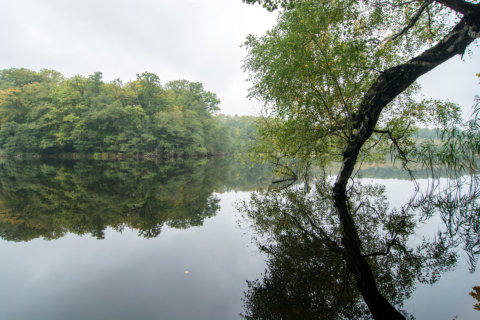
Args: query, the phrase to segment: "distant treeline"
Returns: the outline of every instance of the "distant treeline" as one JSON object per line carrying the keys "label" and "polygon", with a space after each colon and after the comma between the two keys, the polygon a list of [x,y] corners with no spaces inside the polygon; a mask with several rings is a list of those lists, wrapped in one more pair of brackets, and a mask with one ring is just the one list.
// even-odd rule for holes
{"label": "distant treeline", "polygon": [[146,72],[136,76],[137,80],[123,84],[119,79],[108,83],[102,82],[102,73],[97,72],[87,77],[77,76],[66,78],[61,73],[51,70],[42,70],[37,72],[22,68],[0,70],[0,153],[5,155],[18,154],[111,153],[128,155],[139,154],[167,157],[188,155],[193,156],[203,156],[222,153],[231,153],[246,145],[254,135],[254,117],[235,117],[215,115],[219,110],[219,100],[214,93],[205,91],[201,83],[180,80],[172,81],[162,85],[156,74]]}
{"label": "distant treeline", "polygon": [[439,129],[422,128],[418,128],[416,132],[414,133],[414,137],[420,140],[420,139],[429,140],[433,140],[440,139],[441,137],[441,133]]}

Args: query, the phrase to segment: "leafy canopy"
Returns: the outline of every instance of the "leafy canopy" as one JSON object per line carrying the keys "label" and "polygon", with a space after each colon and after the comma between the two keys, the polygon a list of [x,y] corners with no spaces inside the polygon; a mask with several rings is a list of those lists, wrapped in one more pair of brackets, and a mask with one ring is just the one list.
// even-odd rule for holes
{"label": "leafy canopy", "polygon": [[[284,195],[271,202],[268,194],[251,200],[253,216],[261,216],[264,212],[282,213],[292,219],[282,230],[274,229],[269,232],[279,235],[288,233],[288,227],[295,228],[305,239],[323,229],[322,236],[319,240],[341,255],[373,317],[377,319],[406,319],[383,287],[389,281],[375,273],[376,263],[384,265],[381,257],[395,257],[392,251],[395,246],[403,246],[398,236],[411,234],[404,218],[392,220],[393,234],[384,237],[363,229],[376,218],[376,206],[367,207],[365,218],[359,221],[356,214],[365,202],[353,206],[354,195],[363,191],[355,186],[354,171],[363,160],[382,159],[389,152],[394,159],[399,158],[412,177],[411,164],[415,162],[430,169],[433,177],[436,165],[445,165],[447,173],[447,182],[441,186],[437,181],[424,193],[419,193],[402,207],[402,216],[428,219],[438,212],[445,225],[434,242],[426,244],[426,248],[440,249],[432,256],[445,257],[450,262],[448,250],[463,243],[474,269],[479,252],[479,193],[480,179],[478,175],[479,135],[478,123],[479,107],[477,102],[473,121],[462,122],[458,105],[439,101],[415,101],[416,79],[457,54],[464,54],[470,44],[480,37],[480,6],[477,1],[449,0],[397,1],[245,0],[250,3],[260,2],[270,10],[281,8],[277,26],[262,37],[249,37],[245,44],[248,49],[245,67],[250,73],[251,89],[250,96],[265,102],[265,116],[259,130],[261,137],[255,151],[281,165],[308,162],[314,159],[322,164],[337,159],[341,164],[335,183],[322,185],[327,189],[325,200],[332,205],[331,213],[337,227],[324,230],[324,223],[314,223],[323,213],[315,208],[325,204],[322,199],[299,211],[294,198]],[[432,126],[441,128],[440,142],[433,139],[419,143],[412,138],[417,126]],[[372,254],[365,239],[371,236],[380,243],[380,250]],[[306,222],[314,231],[301,225],[301,213],[311,210],[312,214]],[[285,214],[277,205],[281,200],[288,209]],[[298,188],[298,193],[310,194],[308,185],[305,189]],[[407,253],[407,261],[414,257]],[[322,179],[329,175],[324,170]]]}
{"label": "leafy canopy", "polygon": [[201,83],[180,80],[172,81],[163,86],[156,74],[145,72],[138,75],[136,80],[125,84],[118,80],[107,83],[103,82],[101,72],[97,72],[87,77],[77,76],[67,79],[57,72],[49,70],[37,72],[22,68],[0,70],[0,152],[4,154],[21,153],[98,153],[102,152],[127,154],[140,153],[150,153],[158,156],[176,154],[202,155],[224,152],[229,148],[223,142],[226,138],[226,128],[219,126],[220,122],[215,120],[214,116],[219,110],[219,100],[214,93],[206,91]]}
{"label": "leafy canopy", "polygon": [[[261,37],[250,36],[245,43],[248,53],[244,66],[250,73],[251,88],[250,97],[264,101],[266,120],[260,123],[260,131],[264,138],[257,150],[274,157],[291,155],[307,158],[314,156],[321,158],[337,159],[346,144],[356,133],[353,124],[364,95],[383,71],[404,62],[425,48],[425,44],[440,40],[458,20],[449,9],[438,3],[415,1],[410,2],[392,1],[323,1],[306,0],[292,2],[280,1],[276,2],[268,1],[262,2],[272,8],[279,5],[289,9],[294,4],[294,10],[284,10],[279,16],[277,25],[265,35]],[[408,139],[415,125],[441,127],[446,126],[447,122],[460,117],[459,108],[453,104],[430,101],[417,102],[413,99],[419,87],[414,85],[398,97],[383,110],[377,129],[390,132],[393,137],[402,137],[401,141],[407,150],[412,141]],[[428,14],[421,15],[408,30],[405,26],[415,19],[418,12],[423,12],[428,3]],[[383,136],[383,146],[388,147],[388,136]],[[373,138],[372,144],[382,145]]]}

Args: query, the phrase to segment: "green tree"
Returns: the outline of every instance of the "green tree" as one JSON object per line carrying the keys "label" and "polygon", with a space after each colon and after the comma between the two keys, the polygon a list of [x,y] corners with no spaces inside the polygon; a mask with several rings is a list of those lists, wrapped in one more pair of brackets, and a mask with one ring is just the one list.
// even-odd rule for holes
{"label": "green tree", "polygon": [[257,121],[260,121],[260,118],[252,116],[237,116],[220,115],[216,118],[220,124],[224,129],[228,133],[220,136],[224,137],[229,140],[227,143],[231,149],[223,148],[223,150],[227,150],[232,154],[236,152],[244,153],[248,153],[248,149],[251,147],[257,136]]}
{"label": "green tree", "polygon": [[[468,294],[472,297],[479,302],[480,302],[480,286],[475,286],[471,289],[474,289]],[[480,311],[480,303],[476,303],[475,305],[474,303],[474,309]]]}
{"label": "green tree", "polygon": [[[447,217],[457,212],[462,212],[460,224],[474,226],[478,218],[477,191],[472,189],[467,197],[459,192],[464,181],[459,172],[470,169],[473,187],[478,184],[476,159],[479,153],[479,129],[476,119],[462,123],[458,106],[440,101],[414,101],[415,79],[456,55],[463,55],[471,43],[480,36],[480,4],[461,0],[381,1],[266,0],[244,0],[250,3],[260,2],[270,10],[283,8],[276,26],[263,37],[249,37],[246,44],[249,51],[245,66],[250,72],[253,85],[250,95],[265,102],[266,121],[260,132],[263,137],[257,149],[278,162],[294,157],[307,161],[313,158],[323,163],[331,159],[340,161],[341,167],[331,188],[331,201],[338,219],[342,254],[362,296],[375,319],[405,319],[391,304],[380,289],[381,283],[372,270],[372,261],[366,257],[366,249],[361,240],[361,224],[355,221],[353,208],[349,206],[347,190],[358,163],[376,156],[375,152],[391,153],[394,158],[400,160],[408,172],[413,159],[429,168],[438,163],[446,165],[450,173],[449,193],[444,193],[437,188],[415,204],[427,216],[437,209]],[[442,143],[431,142],[415,145],[412,136],[418,124],[442,127]],[[471,248],[479,245],[479,241],[464,244]],[[390,247],[387,240],[383,252],[388,253]],[[470,227],[472,234],[480,231]]]}
{"label": "green tree", "polygon": [[86,77],[77,75],[67,80],[57,72],[50,70],[32,71],[25,69],[8,69],[0,71],[0,148],[6,154],[31,153],[49,154],[60,153],[105,153],[135,154],[142,153],[151,156],[202,156],[224,152],[229,147],[221,142],[227,131],[214,118],[219,102],[215,94],[204,90],[202,84],[183,80],[172,81],[163,88],[156,74],[145,72],[137,76],[137,80],[124,85],[119,79],[109,83],[103,83],[101,71]]}
{"label": "green tree", "polygon": [[23,68],[16,69],[15,67],[11,69],[7,69],[0,72],[0,89],[6,89],[10,87],[20,88],[25,85],[41,81],[42,76],[36,72]]}
{"label": "green tree", "polygon": [[142,107],[148,114],[152,114],[156,111],[160,111],[163,107],[162,90],[160,80],[157,75],[152,73],[145,72],[137,76],[137,81],[131,83],[132,87],[136,91],[137,95],[138,102]]}

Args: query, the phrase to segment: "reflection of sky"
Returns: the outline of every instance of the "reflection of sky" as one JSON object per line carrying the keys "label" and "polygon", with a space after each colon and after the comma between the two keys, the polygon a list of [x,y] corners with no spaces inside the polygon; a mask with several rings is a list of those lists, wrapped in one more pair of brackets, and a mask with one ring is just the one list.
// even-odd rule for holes
{"label": "reflection of sky", "polygon": [[0,242],[0,250],[2,257],[0,264],[0,319],[238,319],[241,308],[242,293],[246,288],[245,280],[258,278],[265,265],[254,245],[249,245],[250,237],[237,227],[236,216],[233,212],[233,201],[240,194],[229,193],[220,195],[222,208],[214,218],[206,220],[203,227],[196,227],[185,230],[165,228],[157,239],[146,239],[138,237],[136,231],[126,230],[121,234],[111,230],[107,230],[105,240],[97,240],[89,236],[68,235],[58,240],[46,241],[39,239],[24,243]]}
{"label": "reflection of sky", "polygon": [[[452,319],[456,316],[460,319],[470,320],[471,319],[480,319],[480,312],[473,309],[473,305],[476,301],[468,295],[474,285],[480,285],[480,273],[478,270],[473,274],[469,273],[468,259],[461,249],[458,250],[459,255],[458,264],[454,272],[443,274],[439,281],[433,285],[418,285],[416,290],[410,299],[406,301],[404,308],[417,319]],[[368,179],[368,181],[374,181],[385,185],[387,193],[391,206],[399,207],[408,201],[409,197],[413,194],[414,188],[413,183],[407,180],[387,179]],[[416,236],[413,237],[413,241],[421,241],[423,235],[430,236],[434,236],[437,230],[438,223],[442,221],[439,219],[431,219],[425,224],[421,226]],[[420,187],[426,187],[426,180],[418,180]]]}
{"label": "reflection of sky", "polygon": [[[206,219],[203,226],[183,230],[164,228],[158,238],[146,239],[138,237],[136,231],[125,230],[122,234],[107,229],[105,240],[97,240],[89,236],[80,237],[70,234],[57,240],[47,241],[39,239],[19,243],[0,241],[0,251],[2,258],[0,262],[0,319],[227,319],[238,319],[242,308],[241,298],[246,287],[245,281],[257,279],[265,267],[263,260],[250,240],[250,236],[237,226],[237,215],[233,213],[233,204],[236,199],[247,197],[247,193],[221,193],[221,208],[216,217]],[[435,286],[419,285],[412,297],[405,304],[405,308],[418,319],[452,319],[456,314],[461,319],[478,319],[480,312],[473,310],[474,301],[468,294],[474,285],[480,285],[479,273],[469,274],[465,256],[461,256],[456,271],[445,274]],[[397,206],[405,202],[413,190],[411,182],[404,180],[382,180],[374,180],[387,186],[387,194],[393,206]],[[426,224],[422,231],[431,234],[436,228]]]}
{"label": "reflection of sky", "polygon": [[405,304],[405,308],[418,319],[452,319],[456,316],[460,319],[471,320],[480,319],[480,312],[473,309],[473,304],[477,303],[468,293],[472,291],[472,287],[476,285],[480,285],[480,271],[469,275],[467,261],[465,255],[460,255],[459,263],[455,271],[444,274],[438,282],[432,286],[428,285],[419,285],[412,296]]}

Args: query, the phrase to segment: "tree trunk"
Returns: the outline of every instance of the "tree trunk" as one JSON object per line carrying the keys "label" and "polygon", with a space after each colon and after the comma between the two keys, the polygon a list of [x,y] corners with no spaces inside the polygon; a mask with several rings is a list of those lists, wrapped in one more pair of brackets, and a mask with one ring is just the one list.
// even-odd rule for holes
{"label": "tree trunk", "polygon": [[[403,315],[392,306],[378,290],[374,276],[369,264],[362,254],[361,245],[353,218],[349,211],[347,203],[346,188],[355,166],[360,150],[366,141],[372,134],[376,125],[381,112],[385,107],[389,103],[406,89],[419,77],[457,54],[463,54],[470,43],[480,36],[480,4],[469,6],[470,12],[436,45],[416,57],[401,65],[388,69],[381,74],[370,88],[365,95],[357,113],[354,118],[354,126],[356,134],[351,138],[343,153],[343,163],[333,188],[334,203],[343,231],[342,240],[345,250],[345,258],[352,273],[355,277],[357,286],[375,319],[405,319]],[[457,1],[444,1],[453,3]]]}

